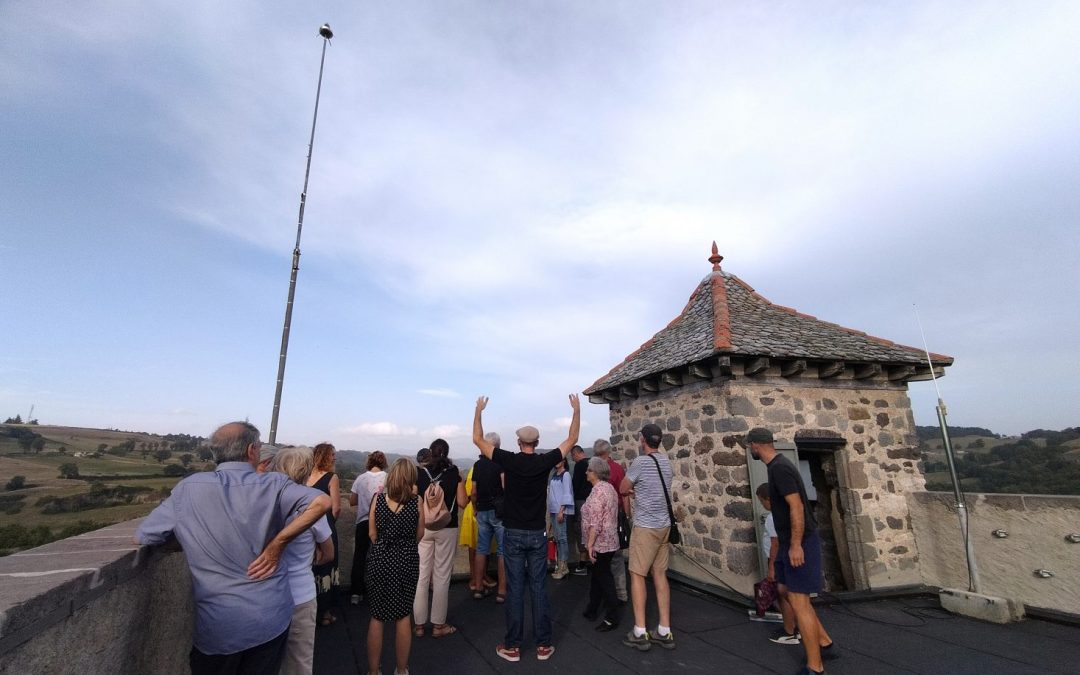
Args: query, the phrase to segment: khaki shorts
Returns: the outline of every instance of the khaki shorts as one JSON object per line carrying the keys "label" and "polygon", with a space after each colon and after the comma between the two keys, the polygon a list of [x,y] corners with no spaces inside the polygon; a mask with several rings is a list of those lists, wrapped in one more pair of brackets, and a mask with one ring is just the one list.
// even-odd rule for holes
{"label": "khaki shorts", "polygon": [[648,577],[650,573],[663,573],[668,569],[669,557],[668,536],[670,528],[647,528],[634,526],[632,530],[629,549],[629,569],[631,573]]}

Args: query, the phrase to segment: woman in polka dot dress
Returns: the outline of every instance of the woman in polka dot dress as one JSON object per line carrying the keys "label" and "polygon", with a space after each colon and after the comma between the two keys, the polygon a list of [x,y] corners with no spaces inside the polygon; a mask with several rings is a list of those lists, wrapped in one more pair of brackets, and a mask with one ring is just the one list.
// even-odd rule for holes
{"label": "woman in polka dot dress", "polygon": [[417,469],[411,461],[403,458],[397,460],[388,473],[384,492],[377,495],[371,504],[368,531],[372,544],[369,550],[365,577],[371,616],[368,632],[368,657],[370,673],[380,673],[384,626],[386,622],[395,622],[396,658],[395,674],[407,674],[412,635],[411,616],[419,574],[418,542],[424,535],[423,501],[416,496]]}

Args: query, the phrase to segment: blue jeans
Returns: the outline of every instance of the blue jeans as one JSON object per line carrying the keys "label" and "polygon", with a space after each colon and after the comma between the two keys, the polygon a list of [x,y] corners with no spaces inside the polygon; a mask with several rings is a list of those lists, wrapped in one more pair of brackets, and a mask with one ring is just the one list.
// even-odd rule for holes
{"label": "blue jeans", "polygon": [[547,542],[544,530],[522,530],[505,528],[505,565],[508,588],[508,596],[505,608],[507,628],[504,645],[508,647],[517,647],[521,645],[523,636],[526,580],[531,597],[534,638],[537,646],[551,646],[553,625],[551,609],[546,587],[547,579]]}
{"label": "blue jeans", "polygon": [[504,528],[502,522],[496,515],[496,511],[493,509],[484,511],[476,511],[476,515],[478,533],[477,540],[477,552],[483,555],[489,555],[493,536],[497,543],[497,552],[499,556],[504,556]]}
{"label": "blue jeans", "polygon": [[572,517],[568,515],[564,516],[564,522],[558,523],[557,514],[550,514],[553,535],[557,546],[557,560],[560,562],[567,562],[569,558],[569,551],[567,535],[567,524],[566,520]]}

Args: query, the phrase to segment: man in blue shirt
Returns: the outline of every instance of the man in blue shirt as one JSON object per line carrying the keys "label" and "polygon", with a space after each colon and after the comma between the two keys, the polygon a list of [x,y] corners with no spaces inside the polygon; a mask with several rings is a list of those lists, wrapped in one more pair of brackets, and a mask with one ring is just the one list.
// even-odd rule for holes
{"label": "man in blue shirt", "polygon": [[210,438],[211,449],[218,464],[216,471],[193,474],[176,485],[171,494],[139,526],[135,539],[142,545],[161,545],[173,537],[183,548],[192,576],[196,618],[190,664],[192,673],[277,673],[294,608],[285,568],[277,566],[286,545],[330,510],[330,499],[322,492],[297,484],[281,473],[255,473],[260,457],[259,430],[247,422],[233,422],[220,427]]}

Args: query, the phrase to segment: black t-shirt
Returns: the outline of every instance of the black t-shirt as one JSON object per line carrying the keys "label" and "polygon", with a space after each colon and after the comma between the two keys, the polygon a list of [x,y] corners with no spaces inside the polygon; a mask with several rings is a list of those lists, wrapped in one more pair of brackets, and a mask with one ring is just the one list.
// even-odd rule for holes
{"label": "black t-shirt", "polygon": [[502,477],[503,470],[499,465],[482,455],[473,466],[473,490],[476,497],[475,511],[492,511],[495,507],[494,498],[503,494]]}
{"label": "black t-shirt", "polygon": [[439,483],[444,493],[444,501],[451,514],[450,522],[444,527],[451,528],[458,528],[458,509],[456,504],[457,486],[462,480],[460,473],[457,467],[452,464],[441,472],[435,472],[430,468],[420,467],[418,471],[417,486],[418,494],[422,496],[433,479]]}
{"label": "black t-shirt", "polygon": [[588,457],[574,463],[572,482],[575,501],[582,501],[587,500],[591,492],[592,486],[588,481],[586,475],[588,468]]}
{"label": "black t-shirt", "polygon": [[810,505],[802,478],[797,467],[783,455],[778,455],[767,465],[769,492],[774,522],[780,546],[790,546],[791,532],[790,508],[785,498],[786,495],[799,494],[804,510],[804,534],[808,534],[818,528]]}
{"label": "black t-shirt", "polygon": [[508,528],[526,530],[544,530],[546,522],[546,505],[547,479],[550,472],[564,457],[559,449],[541,453],[514,453],[498,448],[494,450],[492,459],[504,469],[506,480],[503,525]]}

